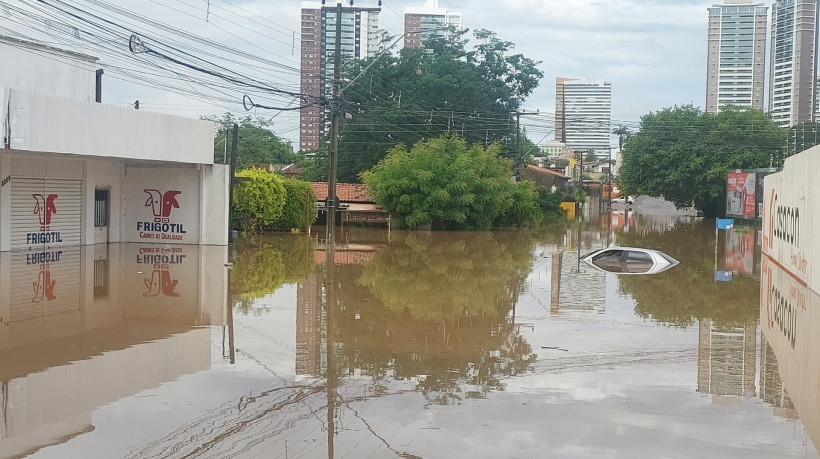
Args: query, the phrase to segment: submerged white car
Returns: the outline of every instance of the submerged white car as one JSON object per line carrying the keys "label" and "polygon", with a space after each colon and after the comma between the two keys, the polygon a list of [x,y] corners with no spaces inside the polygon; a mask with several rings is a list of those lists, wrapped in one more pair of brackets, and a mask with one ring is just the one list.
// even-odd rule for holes
{"label": "submerged white car", "polygon": [[582,257],[583,261],[598,270],[620,274],[657,274],[673,267],[680,262],[658,250],[632,247],[620,247],[616,246],[598,250]]}

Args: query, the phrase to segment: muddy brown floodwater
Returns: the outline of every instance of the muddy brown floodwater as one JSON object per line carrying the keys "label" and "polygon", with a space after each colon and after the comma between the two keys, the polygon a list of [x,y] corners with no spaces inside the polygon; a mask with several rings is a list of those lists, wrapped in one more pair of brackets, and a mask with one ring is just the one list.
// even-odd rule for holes
{"label": "muddy brown floodwater", "polygon": [[[716,238],[713,222],[680,217],[650,217],[616,212],[596,223],[557,224],[535,231],[471,233],[403,232],[351,227],[339,231],[332,259],[328,259],[320,227],[311,236],[274,234],[241,241],[231,249],[127,244],[68,250],[36,256],[18,252],[0,256],[0,458],[344,458],[741,457],[745,458],[818,457],[820,418],[818,405],[820,354],[792,355],[801,346],[773,346],[777,327],[760,331],[760,271],[770,269],[760,255],[757,231],[738,227]],[[613,244],[658,249],[681,261],[675,268],[650,277],[602,273],[579,261],[584,254]],[[820,309],[820,302],[810,292],[806,307]],[[786,372],[777,361],[790,361]]]}

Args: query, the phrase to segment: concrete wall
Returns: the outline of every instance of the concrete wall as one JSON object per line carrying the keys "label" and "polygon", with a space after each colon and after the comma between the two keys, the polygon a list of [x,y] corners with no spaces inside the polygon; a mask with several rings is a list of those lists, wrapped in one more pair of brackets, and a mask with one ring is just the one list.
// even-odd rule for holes
{"label": "concrete wall", "polygon": [[[124,242],[172,243],[228,245],[227,224],[229,167],[222,165],[167,165],[131,163],[115,159],[71,157],[17,151],[5,153],[0,149],[0,183],[12,178],[12,158],[23,158],[76,166],[83,171],[83,187],[81,245],[105,243],[94,231],[94,197],[96,189],[110,189],[110,209],[107,241],[111,243]],[[10,180],[0,187],[0,251],[10,250],[11,238],[10,209],[11,203]],[[154,216],[155,207],[162,214],[162,198],[173,197],[167,217]],[[147,205],[154,193],[158,202]],[[166,195],[168,191],[180,192]],[[144,230],[146,221],[150,226]]]}
{"label": "concrete wall", "polygon": [[820,344],[820,296],[785,269],[777,262],[764,255],[762,259],[761,276],[761,292],[760,327],[776,356],[779,367],[779,372],[784,386],[815,445],[820,444],[820,361],[817,354]]}
{"label": "concrete wall", "polygon": [[760,299],[760,323],[761,329],[776,355],[783,384],[792,399],[800,417],[815,444],[820,444],[820,360],[817,355],[820,343],[820,241],[815,241],[820,227],[820,196],[817,187],[820,182],[820,147],[815,147],[787,159],[782,172],[765,177],[762,222],[763,244],[762,249]]}
{"label": "concrete wall", "polygon": [[200,242],[200,220],[201,172],[193,167],[127,166],[125,170],[123,199],[125,208],[123,237],[126,242],[175,243],[196,244]]}
{"label": "concrete wall", "polygon": [[817,188],[820,183],[820,145],[786,159],[783,172],[768,175],[765,179],[764,186],[762,227],[763,239],[762,252],[780,264],[809,288],[816,292],[820,291],[820,242],[814,237],[820,233],[820,195]]}
{"label": "concrete wall", "polygon": [[26,42],[0,37],[0,87],[13,88],[57,96],[67,97],[78,100],[94,102],[96,93],[96,59],[91,57],[69,52],[63,52],[54,48],[45,47]]}
{"label": "concrete wall", "polygon": [[213,164],[213,148],[214,124],[210,122],[91,102],[85,102],[8,88],[0,90],[6,94],[0,98],[9,101],[0,107],[4,137],[10,132],[9,145],[11,149],[83,155],[105,158],[115,158],[196,164]]}

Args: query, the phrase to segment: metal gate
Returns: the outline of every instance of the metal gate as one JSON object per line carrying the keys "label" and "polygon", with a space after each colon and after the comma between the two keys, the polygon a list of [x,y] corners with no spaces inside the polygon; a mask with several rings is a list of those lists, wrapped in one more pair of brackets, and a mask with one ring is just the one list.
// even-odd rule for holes
{"label": "metal gate", "polygon": [[80,245],[82,216],[82,179],[44,178],[32,178],[12,177],[11,184],[11,249],[45,250],[49,248]]}

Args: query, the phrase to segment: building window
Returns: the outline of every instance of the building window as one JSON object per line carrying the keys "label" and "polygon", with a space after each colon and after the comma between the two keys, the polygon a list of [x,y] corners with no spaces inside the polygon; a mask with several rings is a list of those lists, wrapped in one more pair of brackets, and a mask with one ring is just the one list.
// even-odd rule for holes
{"label": "building window", "polygon": [[108,226],[109,216],[109,208],[110,190],[106,189],[95,189],[95,203],[94,222],[94,226],[99,228]]}

